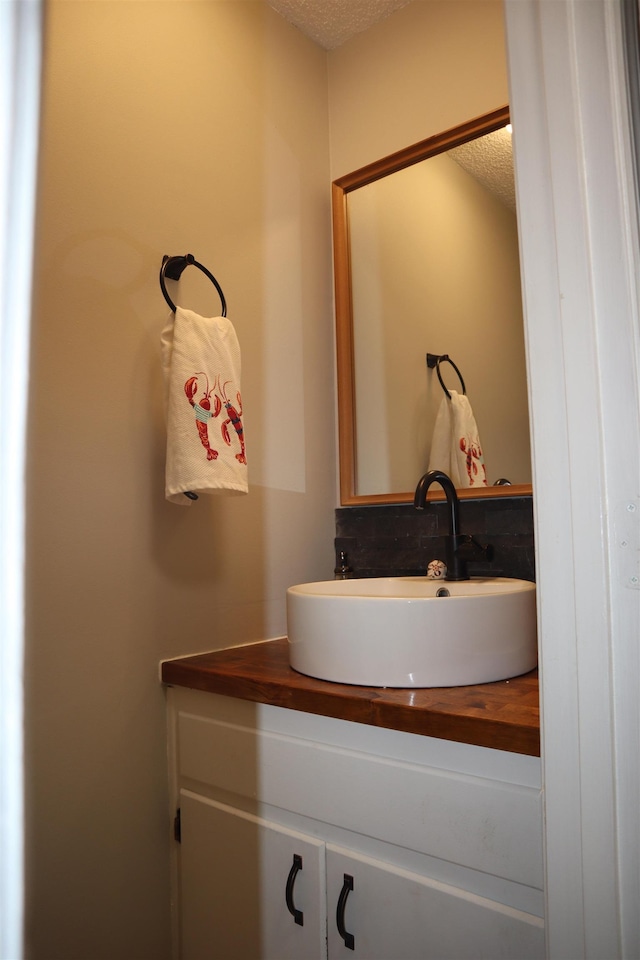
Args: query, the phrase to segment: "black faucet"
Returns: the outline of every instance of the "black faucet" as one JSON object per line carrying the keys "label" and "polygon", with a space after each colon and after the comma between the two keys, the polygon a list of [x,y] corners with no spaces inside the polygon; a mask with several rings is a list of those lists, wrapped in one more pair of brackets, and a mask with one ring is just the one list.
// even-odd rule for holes
{"label": "black faucet", "polygon": [[414,506],[416,510],[425,510],[427,493],[432,483],[438,482],[444,491],[449,509],[449,534],[445,539],[445,561],[448,569],[445,579],[455,581],[468,580],[467,562],[491,560],[493,555],[492,545],[482,546],[473,537],[459,534],[459,502],[453,482],[447,474],[438,470],[432,470],[422,476],[417,485],[414,498]]}

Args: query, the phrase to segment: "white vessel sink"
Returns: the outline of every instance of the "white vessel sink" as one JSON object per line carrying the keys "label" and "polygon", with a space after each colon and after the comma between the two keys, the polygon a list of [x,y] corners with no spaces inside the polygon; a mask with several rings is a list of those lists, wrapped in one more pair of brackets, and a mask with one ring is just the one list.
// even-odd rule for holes
{"label": "white vessel sink", "polygon": [[[287,612],[290,666],[299,672],[317,678],[346,684],[395,687],[437,687],[486,683],[520,675],[534,668],[537,662],[535,583],[509,578],[475,579],[459,582],[413,577],[397,577],[318,582],[291,586],[287,592]],[[445,588],[450,596],[436,596]]]}

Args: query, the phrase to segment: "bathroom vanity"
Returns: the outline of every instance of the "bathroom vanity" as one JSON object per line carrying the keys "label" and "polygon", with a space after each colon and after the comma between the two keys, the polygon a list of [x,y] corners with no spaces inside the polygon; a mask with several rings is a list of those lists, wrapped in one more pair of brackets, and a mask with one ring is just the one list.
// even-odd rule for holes
{"label": "bathroom vanity", "polygon": [[406,690],[347,686],[304,677],[289,668],[286,639],[164,662],[161,676],[167,686],[171,799],[177,839],[173,846],[174,952],[182,960],[313,960],[317,958],[503,960],[544,958],[542,830],[537,673],[476,687]]}

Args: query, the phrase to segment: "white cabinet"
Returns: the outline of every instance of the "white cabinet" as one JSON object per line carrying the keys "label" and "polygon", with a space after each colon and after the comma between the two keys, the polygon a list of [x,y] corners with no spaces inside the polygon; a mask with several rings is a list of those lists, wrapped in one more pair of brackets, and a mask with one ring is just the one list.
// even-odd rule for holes
{"label": "white cabinet", "polygon": [[263,957],[267,960],[319,960],[325,956],[326,927],[325,918],[325,855],[323,842],[185,790],[180,797],[181,821],[180,882],[181,886],[181,957],[185,960],[245,960]]}
{"label": "white cabinet", "polygon": [[367,960],[543,960],[541,807],[538,760],[176,688],[168,690],[172,803],[181,810],[181,842],[174,845],[174,949],[178,960],[306,960],[348,958]]}
{"label": "white cabinet", "polygon": [[[542,925],[539,919],[446,884],[340,848],[327,845],[328,902],[339,904],[341,895],[348,891],[343,911],[339,910],[334,923],[329,916],[328,947],[330,958],[352,957],[362,960],[487,960],[525,960],[544,957]],[[352,938],[346,947],[342,936],[344,932]]]}

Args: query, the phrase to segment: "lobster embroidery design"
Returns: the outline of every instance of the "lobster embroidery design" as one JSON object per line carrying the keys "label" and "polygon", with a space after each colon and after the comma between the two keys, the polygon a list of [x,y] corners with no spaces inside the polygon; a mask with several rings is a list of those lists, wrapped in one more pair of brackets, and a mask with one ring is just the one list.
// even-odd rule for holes
{"label": "lobster embroidery design", "polygon": [[[215,378],[213,387],[209,388],[209,381],[206,373],[198,372],[186,380],[184,387],[185,394],[194,411],[199,439],[207,454],[207,460],[214,460],[218,458],[219,452],[211,447],[209,440],[209,421],[218,417],[224,405],[228,417],[221,423],[221,435],[227,446],[231,446],[232,440],[227,425],[232,424],[240,444],[240,452],[235,455],[239,463],[246,464],[246,460],[243,427],[241,418],[242,414],[242,402],[240,392],[236,392],[236,401],[238,409],[233,406],[226,393],[226,388],[231,381],[226,381],[220,388],[220,380],[219,375]],[[196,398],[199,377],[204,377],[206,382],[206,389],[198,402]],[[213,394],[213,409],[211,409],[211,398]]]}
{"label": "lobster embroidery design", "polygon": [[226,394],[226,387],[232,381],[226,381],[221,388],[221,397],[216,396],[216,400],[220,399],[223,404],[228,415],[227,419],[222,423],[221,428],[222,436],[227,445],[231,446],[231,440],[228,428],[228,424],[232,424],[237,435],[241,448],[240,453],[235,455],[237,460],[242,464],[246,464],[245,448],[243,431],[243,427],[241,419],[242,411],[242,402],[240,392],[236,392],[236,400],[239,410],[234,407],[229,400]]}
{"label": "lobster embroidery design", "polygon": [[[461,450],[466,458],[466,467],[470,486],[486,484],[486,471],[481,448],[473,440],[469,439],[467,447],[467,438],[461,437],[459,444]],[[482,476],[478,476],[481,470]]]}
{"label": "lobster embroidery design", "polygon": [[[206,374],[200,372],[190,377],[186,382],[184,388],[186,396],[194,410],[196,418],[196,424],[200,441],[207,453],[207,460],[216,460],[219,453],[210,446],[208,434],[208,421],[218,416],[222,406],[221,400],[214,393],[214,408],[212,412],[210,399],[215,387],[215,382],[213,388],[209,389],[209,382]],[[205,377],[207,389],[198,403],[195,399],[198,383],[198,377]]]}

